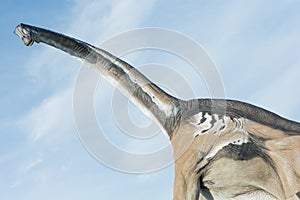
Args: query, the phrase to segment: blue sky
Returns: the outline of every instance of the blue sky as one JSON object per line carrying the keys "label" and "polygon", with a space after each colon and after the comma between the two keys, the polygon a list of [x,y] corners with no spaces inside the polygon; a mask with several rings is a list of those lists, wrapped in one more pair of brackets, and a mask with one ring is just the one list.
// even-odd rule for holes
{"label": "blue sky", "polygon": [[[129,199],[172,199],[173,165],[149,174],[128,174],[119,172],[103,165],[93,158],[84,148],[77,134],[73,118],[72,97],[75,80],[82,65],[78,60],[44,45],[35,45],[31,48],[25,47],[19,39],[12,33],[16,25],[22,22],[55,30],[81,39],[96,45],[120,33],[137,28],[158,27],[176,30],[186,35],[202,45],[215,64],[222,77],[227,97],[252,103],[268,109],[293,120],[300,121],[300,94],[298,90],[300,69],[300,2],[295,0],[279,1],[184,1],[136,1],[132,0],[118,1],[67,0],[63,1],[5,1],[1,3],[0,34],[1,62],[0,85],[1,96],[0,129],[0,199],[8,200],[15,199]],[[180,65],[165,54],[147,53],[123,57],[135,66],[148,62],[163,63],[180,71]],[[106,119],[106,129],[112,133],[111,140],[124,148],[134,151],[145,150],[142,141],[128,141],[112,120]],[[208,96],[207,92],[193,82],[198,97]],[[156,141],[164,146],[167,142],[163,136],[157,136]],[[130,104],[133,115],[141,115]],[[106,106],[96,104],[97,112]],[[109,93],[111,88],[103,83],[99,90],[104,86]],[[148,144],[151,151],[155,144]],[[204,80],[199,80],[200,86]]]}

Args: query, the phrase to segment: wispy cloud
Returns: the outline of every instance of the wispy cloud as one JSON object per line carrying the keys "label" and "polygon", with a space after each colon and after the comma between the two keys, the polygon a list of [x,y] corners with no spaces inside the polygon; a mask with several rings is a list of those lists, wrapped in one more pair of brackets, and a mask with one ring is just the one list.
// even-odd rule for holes
{"label": "wispy cloud", "polygon": [[271,81],[264,86],[258,91],[254,94],[252,98],[256,100],[256,102],[262,105],[265,105],[265,107],[287,117],[292,115],[296,115],[299,111],[300,95],[297,91],[297,87],[293,87],[298,84],[299,80],[300,68],[299,70],[300,63],[296,63],[291,67],[287,68],[282,74],[276,77]]}
{"label": "wispy cloud", "polygon": [[[31,138],[35,141],[49,134],[54,134],[63,130],[70,130],[70,126],[73,126],[72,121],[73,117],[71,108],[72,104],[72,86],[67,86],[70,82],[69,75],[75,76],[75,70],[71,69],[74,65],[80,65],[74,61],[71,57],[63,55],[62,52],[55,51],[43,47],[41,52],[35,52],[34,58],[30,59],[27,65],[28,72],[34,77],[38,77],[46,91],[48,86],[52,88],[54,94],[46,97],[40,104],[36,106],[22,118],[20,123],[21,127],[29,133]],[[67,25],[68,29],[63,31],[66,33],[70,32],[82,38],[88,38],[91,42],[103,40],[104,35],[112,35],[117,33],[137,26],[146,18],[152,7],[155,1],[150,1],[138,2],[132,0],[120,1],[95,1],[77,1],[73,8],[73,16],[67,16],[72,23]],[[68,82],[62,77],[67,77]],[[101,12],[105,12],[104,16]],[[43,90],[40,87],[40,92]]]}
{"label": "wispy cloud", "polygon": [[63,91],[60,91],[56,94],[52,96],[48,97],[39,105],[35,107],[20,120],[19,124],[22,129],[27,132],[32,140],[36,141],[42,138],[42,137],[52,135],[52,137],[58,134],[64,133],[64,131],[70,131],[73,125],[72,116],[72,89],[67,89]]}
{"label": "wispy cloud", "polygon": [[[22,178],[22,173],[16,175],[21,177],[11,184],[12,189],[23,186],[25,182],[32,184],[27,188],[31,193],[24,199],[40,199],[49,194],[45,199],[63,199],[73,197],[72,199],[81,199],[88,195],[93,198],[102,194],[103,199],[109,199],[113,194],[121,196],[125,199],[138,199],[129,193],[136,194],[136,187],[150,191],[159,186],[160,193],[156,193],[148,199],[171,199],[172,179],[173,170],[169,169],[170,174],[166,179],[163,172],[159,176],[152,174],[135,177],[137,182],[132,181],[132,188],[128,183],[129,176],[123,175],[111,178],[110,174],[97,169],[96,175],[90,168],[94,162],[90,160],[89,166],[85,165],[75,168],[79,164],[84,165],[76,153],[65,152],[66,157],[70,155],[75,164],[67,165],[63,163],[64,159],[60,158],[59,168],[64,172],[58,174],[53,172],[58,169],[57,166],[49,166],[45,169],[41,169],[46,161],[56,163],[58,154],[48,156],[47,146],[38,150],[43,153],[35,158],[30,157],[33,145],[40,147],[44,139],[49,139],[51,143],[56,143],[67,132],[74,132],[72,105],[72,95],[73,87],[72,83],[76,77],[76,73],[81,64],[63,53],[38,44],[29,50],[35,53],[26,64],[28,73],[35,80],[34,88],[27,88],[28,91],[35,90],[43,101],[32,105],[32,109],[22,116],[19,123],[22,132],[26,134],[30,140],[28,148],[21,148],[26,152],[13,160],[23,160],[15,163],[20,165],[24,172],[28,172],[29,180]],[[300,50],[294,46],[300,31],[293,26],[281,27],[281,30],[275,28],[273,32],[282,33],[277,35],[266,34],[254,43],[255,37],[261,36],[262,32],[254,32],[247,29],[248,24],[253,28],[258,24],[262,26],[271,18],[271,14],[264,18],[266,22],[261,22],[260,18],[264,13],[257,14],[257,10],[264,11],[265,4],[256,1],[252,2],[232,3],[225,7],[211,4],[211,9],[215,8],[219,11],[209,17],[206,23],[197,24],[198,19],[192,18],[179,26],[197,33],[202,24],[209,24],[208,30],[202,30],[207,33],[209,39],[206,43],[210,54],[224,72],[225,86],[233,90],[235,86],[239,96],[245,96],[245,92],[259,104],[275,108],[286,115],[292,112],[295,108],[299,108],[299,98],[295,88],[289,89],[297,84],[299,70],[296,53]],[[57,30],[97,45],[113,35],[140,26],[147,17],[156,14],[163,18],[164,8],[157,8],[160,12],[151,13],[156,1],[136,1],[132,0],[118,1],[77,0],[70,2],[75,3],[72,7],[71,15],[60,14],[69,24],[59,24]],[[294,59],[290,68],[283,71],[272,77],[266,77],[264,85],[255,87],[252,79],[246,80],[245,75],[249,74],[257,80],[264,80],[263,72],[272,70],[272,65],[277,63],[280,58],[290,61]],[[126,140],[124,145],[126,150],[134,152],[150,152],[158,146],[163,144],[156,141],[151,141],[144,143]],[[13,194],[19,198],[11,198],[11,194],[6,194],[12,199],[24,198],[29,193],[19,190]],[[258,60],[271,68],[263,70],[257,66],[254,60]],[[126,194],[115,194],[115,187],[126,189]],[[191,8],[197,17],[203,10],[199,7]],[[178,18],[186,20],[185,13],[175,13]],[[170,187],[165,190],[166,186],[160,186],[165,179]],[[256,54],[247,58],[249,49]],[[142,190],[138,190],[141,197],[147,198]],[[290,30],[294,34],[287,35],[284,30]],[[85,180],[82,179],[82,169],[86,169],[84,176]],[[264,57],[271,54],[276,55],[277,60],[273,60],[274,56]],[[72,171],[69,175],[64,174],[66,169]],[[61,177],[59,180],[48,177]],[[35,185],[41,190],[36,192]],[[247,64],[247,67],[238,64]],[[147,182],[156,182],[151,185]],[[298,20],[293,20],[296,25]],[[274,49],[274,44],[279,50]],[[87,159],[82,161],[88,163]],[[243,72],[247,68],[247,73]],[[156,180],[160,180],[158,185]]]}
{"label": "wispy cloud", "polygon": [[294,1],[278,2],[269,7],[270,2],[254,1],[248,2],[233,2],[222,6],[216,18],[211,20],[213,25],[208,27],[211,34],[206,47],[220,70],[224,81],[224,86],[227,94],[227,98],[232,98],[250,102],[269,109],[287,117],[294,114],[292,110],[297,107],[298,101],[298,93],[295,93],[293,86],[298,84],[297,79],[295,74],[299,74],[299,57],[297,53],[300,49],[299,47],[300,41],[298,36],[300,32],[299,25],[299,13],[291,8],[300,5]]}
{"label": "wispy cloud", "polygon": [[33,169],[35,168],[44,161],[43,155],[41,154],[35,158],[30,160],[24,161],[24,163],[22,163],[18,170],[19,175],[20,174],[19,178],[18,176],[16,181],[15,179],[10,185],[9,188],[12,189],[17,188],[15,187],[21,186],[24,182],[25,177],[27,177],[29,173],[30,175],[31,170],[35,170]]}
{"label": "wispy cloud", "polygon": [[72,22],[69,26],[68,32],[75,34],[79,37],[95,44],[102,42],[106,38],[119,33],[130,29],[135,28],[142,22],[143,22],[151,11],[155,3],[155,0],[143,1],[138,2],[134,0],[116,1],[100,1],[92,0],[90,1],[77,1],[76,5],[73,9],[74,16],[72,16]]}
{"label": "wispy cloud", "polygon": [[22,180],[17,180],[11,184],[10,187],[12,189],[17,187],[22,184]]}
{"label": "wispy cloud", "polygon": [[22,171],[24,171],[24,173],[27,173],[39,164],[43,162],[43,156],[41,155],[39,156],[35,159],[30,161],[25,164]]}
{"label": "wispy cloud", "polygon": [[[18,124],[23,133],[27,134],[29,139],[29,145],[50,145],[49,147],[45,146],[40,150],[44,156],[22,162],[20,165],[24,172],[30,172],[27,178],[24,174],[19,175],[11,185],[12,188],[25,185],[24,182],[28,182],[40,188],[40,192],[33,194],[34,197],[42,196],[51,189],[58,189],[56,185],[63,185],[64,183],[56,183],[56,179],[52,178],[50,181],[46,177],[56,175],[53,171],[58,169],[53,166],[41,166],[41,168],[36,168],[43,162],[48,163],[53,152],[49,149],[53,148],[53,144],[57,143],[64,136],[66,132],[74,132],[74,127],[72,105],[73,86],[70,82],[74,81],[77,70],[80,65],[77,60],[65,55],[61,52],[36,44],[32,58],[28,58],[26,66],[28,73],[37,83],[34,90],[41,94],[43,100],[40,103],[33,105],[31,110],[21,117]],[[70,23],[59,27],[65,27],[66,29],[60,31],[89,42],[96,45],[107,38],[126,30],[138,27],[141,22],[146,19],[148,14],[151,10],[155,1],[142,1],[140,2],[130,0],[126,1],[73,1],[76,3],[73,7],[72,16],[61,16],[68,18]],[[80,185],[75,185],[70,181],[66,180],[70,187],[63,193],[58,196],[67,195],[72,193],[70,188],[81,187]],[[95,192],[96,183],[94,182],[89,185],[85,185],[86,193]],[[110,181],[101,176],[101,185]],[[29,154],[32,151],[32,147],[28,147]],[[101,195],[105,198],[107,190]],[[57,197],[57,193],[50,195]],[[112,183],[109,187],[114,188]],[[49,141],[44,144],[44,140]],[[89,172],[85,173],[88,177]],[[61,175],[66,176],[63,172]],[[62,171],[66,168],[62,167]],[[73,199],[81,199],[77,197]],[[94,190],[90,191],[92,187]]]}

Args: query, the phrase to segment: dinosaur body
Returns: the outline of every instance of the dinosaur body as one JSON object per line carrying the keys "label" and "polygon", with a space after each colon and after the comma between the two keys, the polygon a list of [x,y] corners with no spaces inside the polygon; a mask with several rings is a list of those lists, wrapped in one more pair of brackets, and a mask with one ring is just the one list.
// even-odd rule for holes
{"label": "dinosaur body", "polygon": [[186,101],[179,99],[168,94],[149,80],[131,65],[103,50],[81,41],[52,31],[20,23],[16,28],[15,33],[24,41],[25,45],[30,46],[35,42],[41,42],[66,52],[88,63],[89,67],[106,78],[111,83],[119,89],[150,117],[159,124],[169,137],[173,147],[175,164],[174,200],[223,199],[237,200],[242,199],[252,199],[289,200],[298,199],[300,188],[300,124],[283,118],[273,113],[253,105],[233,100],[211,99],[198,99]]}

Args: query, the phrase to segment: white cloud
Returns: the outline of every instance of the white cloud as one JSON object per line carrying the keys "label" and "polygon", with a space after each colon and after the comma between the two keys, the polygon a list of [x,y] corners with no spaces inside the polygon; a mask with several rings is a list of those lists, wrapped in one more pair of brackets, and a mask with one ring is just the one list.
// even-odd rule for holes
{"label": "white cloud", "polygon": [[65,132],[66,131],[70,131],[73,125],[72,116],[72,92],[71,88],[69,88],[45,99],[41,104],[34,108],[20,120],[19,124],[20,128],[27,132],[32,140],[36,141],[47,135],[57,136],[57,135]]}
{"label": "white cloud", "polygon": [[41,155],[39,156],[35,159],[27,162],[24,166],[23,169],[24,173],[27,173],[39,164],[43,162],[43,156]]}
{"label": "white cloud", "polygon": [[[71,79],[75,79],[75,75],[76,65],[79,66],[77,61],[61,52],[45,47],[36,47],[40,44],[35,44],[34,48],[40,50],[35,52],[26,65],[28,72],[35,80],[41,86],[37,86],[39,90],[45,97],[43,101],[34,107],[20,119],[18,124],[21,130],[26,133],[31,141],[41,144],[50,145],[58,141],[68,132],[74,133],[74,128],[72,106],[73,87],[69,85]],[[132,28],[136,28],[146,18],[152,7],[155,1],[145,1],[139,2],[131,0],[127,1],[115,1],[111,2],[95,1],[77,1],[74,10],[73,16],[67,16],[71,23],[65,26],[66,30],[60,28],[60,32],[76,37],[96,45],[106,37],[114,35]],[[41,157],[27,161],[20,165],[24,172],[33,171],[29,174],[38,174],[37,178],[43,176],[38,173],[44,169],[36,169],[36,166],[42,163],[44,159],[48,161],[49,148],[44,146],[41,150],[45,158]],[[13,188],[22,185],[26,178],[24,174],[11,184]],[[51,144],[40,142],[42,140],[46,140],[51,142]],[[47,187],[51,188],[53,183],[49,182]],[[47,87],[51,87],[51,95],[48,91]],[[55,169],[51,167],[50,171]],[[102,11],[105,12],[104,16]]]}
{"label": "white cloud", "polygon": [[74,35],[74,34],[83,39],[96,45],[102,41],[106,37],[111,37],[111,36],[130,29],[135,28],[146,18],[152,9],[152,8],[156,0],[142,1],[131,0],[117,1],[99,1],[93,0],[91,1],[77,1],[76,5],[73,9],[74,16],[71,18],[72,22],[69,27],[69,32]]}
{"label": "white cloud", "polygon": [[[27,66],[28,71],[33,77],[38,79],[38,83],[43,85],[44,88],[55,84],[54,90],[54,94],[45,98],[41,104],[35,107],[21,119],[19,124],[25,131],[29,133],[31,138],[35,141],[44,136],[70,130],[70,126],[73,126],[72,121],[72,87],[62,90],[59,88],[66,88],[66,83],[70,82],[63,79],[65,78],[70,79],[70,74],[74,76],[74,72],[73,65],[77,65],[73,58],[63,55],[64,52],[54,51],[45,47],[40,52],[35,52],[33,58],[29,59]],[[104,35],[112,35],[128,29],[135,27],[145,19],[150,11],[155,1],[150,1],[138,2],[133,0],[119,1],[95,1],[75,1],[75,5],[73,8],[73,16],[67,16],[71,22],[63,32],[66,33],[70,32],[81,38],[88,38],[89,42],[97,41],[98,42],[103,39]],[[40,87],[40,92],[44,89]]]}
{"label": "white cloud", "polygon": [[[248,25],[250,21],[253,17],[253,13],[255,13],[261,2],[257,1],[240,1],[238,2],[232,2],[230,3],[226,2],[220,12],[216,17],[214,26],[212,28],[211,33],[211,40],[209,46],[213,47],[212,48],[212,53],[215,54],[221,55],[225,52],[219,52],[223,51],[225,46],[226,46]],[[211,20],[214,21],[214,19]]]}
{"label": "white cloud", "polygon": [[[41,90],[46,87],[51,87],[54,83],[56,86],[52,93],[43,93],[45,99],[25,115],[21,118],[19,125],[29,136],[32,141],[39,141],[45,138],[53,137],[51,141],[56,142],[63,133],[73,131],[72,94],[72,89],[63,78],[75,79],[74,68],[80,66],[77,61],[59,51],[54,51],[44,47],[39,52],[35,52],[33,56],[27,64],[29,72],[34,76],[38,78],[38,83],[43,82]],[[82,39],[92,43],[96,45],[105,39],[126,30],[138,27],[152,10],[155,1],[135,1],[131,0],[127,1],[83,1],[77,0],[71,16],[61,16],[69,18],[70,24],[61,25],[60,31]],[[215,28],[209,31],[211,35],[211,54],[219,57],[228,55],[224,47],[232,41],[234,37],[248,22],[250,14],[255,13],[256,4],[250,6],[251,9],[247,8],[247,13],[243,8],[248,7],[238,4],[231,8],[231,3],[226,11],[224,8],[222,13],[216,20]],[[254,95],[257,102],[267,105],[273,105],[280,110],[291,110],[299,105],[296,88],[290,89],[292,85],[296,85],[299,72],[297,64],[281,76],[276,78]],[[77,182],[75,187],[72,183],[74,179],[70,178],[67,185],[62,182],[53,182],[45,184],[44,194],[54,191],[57,186],[64,189],[64,194],[73,194],[75,188],[79,188],[76,191],[88,190],[85,192],[80,192],[81,195],[99,191],[97,187],[108,186],[113,189],[110,194],[105,190],[101,192],[104,197],[109,196],[115,192],[115,182],[109,176],[103,179],[101,172],[98,173],[100,181],[96,182],[93,176],[93,184],[90,184],[90,177],[84,184],[84,188],[82,188],[81,182]],[[127,142],[124,146],[134,152],[147,151],[152,150],[153,145],[156,149],[158,143],[152,144],[151,142],[143,147],[143,143],[132,142]],[[44,160],[48,159],[45,152],[45,157],[41,156],[26,162],[22,165],[24,170],[29,172],[35,170]],[[143,184],[149,180],[158,179],[155,174],[139,176],[137,185]],[[162,197],[167,196],[169,200],[173,191],[168,190],[156,195]],[[42,171],[49,176],[56,173],[48,172],[57,170],[56,167],[51,169]],[[23,182],[19,180],[12,183],[11,187],[17,187]],[[192,23],[189,25],[195,33],[197,30]],[[230,80],[235,79],[235,75],[230,71]],[[289,49],[284,41],[283,48]],[[234,47],[228,51],[238,51]],[[271,46],[268,50],[272,49],[272,41],[270,41]],[[217,46],[224,46],[218,50]],[[224,30],[231,30],[229,31],[224,34]],[[21,191],[19,196],[24,196]],[[41,178],[47,176],[41,174]],[[163,188],[160,183],[158,187]],[[89,170],[86,174],[92,173]],[[293,39],[288,42],[293,43]],[[248,37],[243,35],[239,37]],[[234,80],[236,84],[240,83]],[[53,192],[52,195],[58,195]],[[134,189],[130,190],[134,193]]]}
{"label": "white cloud", "polygon": [[275,111],[280,114],[286,116],[286,117],[294,114],[295,110],[299,109],[300,99],[300,95],[297,87],[299,80],[300,68],[299,70],[300,62],[286,69],[284,73],[277,77],[276,77],[268,83],[253,95],[253,99],[259,104],[264,105],[271,110]]}
{"label": "white cloud", "polygon": [[13,189],[20,186],[24,183],[24,180],[33,169],[33,172],[35,168],[44,161],[44,158],[42,154],[40,154],[34,159],[28,160],[21,164],[18,170],[17,170],[20,176],[16,178],[18,179],[13,181],[12,182],[9,187],[11,189]]}
{"label": "white cloud", "polygon": [[[70,78],[70,72],[75,72],[70,69],[75,62],[68,60],[74,60],[72,57],[66,56],[61,52],[45,47],[39,52],[35,52],[33,58],[29,59],[27,66],[28,71],[33,77],[37,78],[39,83],[42,82],[43,87],[51,87],[51,83],[57,86],[53,89],[52,95],[47,96],[40,104],[32,108],[32,110],[22,117],[19,122],[20,129],[27,133],[31,141],[37,142],[43,139],[51,142],[51,144],[56,143],[68,132],[74,133],[74,128],[72,106],[73,87],[65,84],[69,82],[63,79],[64,76]],[[137,26],[143,21],[152,7],[154,1],[140,2],[130,1],[119,1],[111,3],[95,1],[86,2],[78,1],[74,9],[76,11],[73,16],[68,16],[72,22],[63,32],[67,34],[70,32],[76,34],[80,38],[88,38],[89,42],[96,41],[103,39],[104,35],[112,35]],[[42,160],[34,160],[37,162],[28,162],[25,172],[32,169]],[[104,16],[101,12],[103,9],[104,5],[108,10]],[[64,67],[68,68],[65,71]],[[40,88],[41,92],[44,89]],[[44,143],[48,145],[49,143]]]}
{"label": "white cloud", "polygon": [[17,180],[11,184],[10,187],[12,189],[17,187],[22,184],[22,180]]}

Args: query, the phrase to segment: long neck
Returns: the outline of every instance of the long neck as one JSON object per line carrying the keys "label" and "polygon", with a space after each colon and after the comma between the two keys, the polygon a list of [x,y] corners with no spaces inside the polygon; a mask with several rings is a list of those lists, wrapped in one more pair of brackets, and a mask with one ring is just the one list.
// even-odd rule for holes
{"label": "long neck", "polygon": [[167,133],[170,137],[176,125],[179,111],[179,100],[171,96],[151,82],[137,70],[122,60],[103,50],[81,41],[55,32],[40,28],[23,24],[19,24],[16,28],[15,32],[24,42],[28,46],[32,45],[34,41],[38,43],[41,42],[66,52],[73,56],[77,57],[88,63],[88,66],[101,75],[120,90],[124,94],[144,112],[148,116],[155,120]]}

